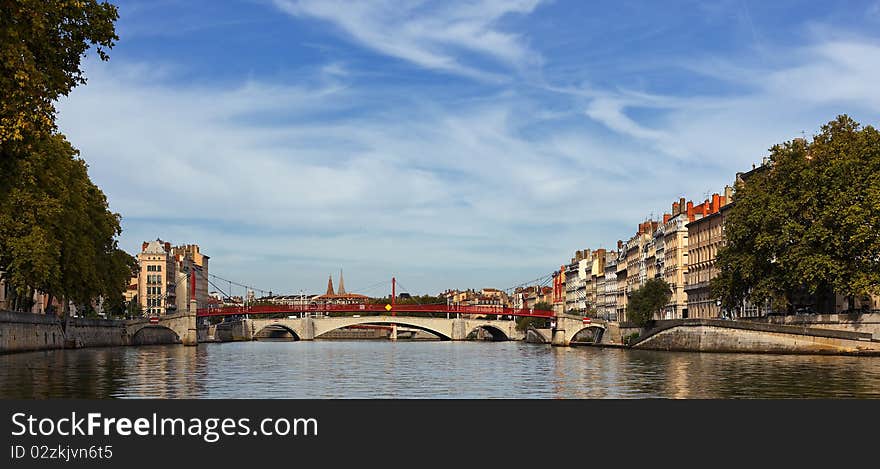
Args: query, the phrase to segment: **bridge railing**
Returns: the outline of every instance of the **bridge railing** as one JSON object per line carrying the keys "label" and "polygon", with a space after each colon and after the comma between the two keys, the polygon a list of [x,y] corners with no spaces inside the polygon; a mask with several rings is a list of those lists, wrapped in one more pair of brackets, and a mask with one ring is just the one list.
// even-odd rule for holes
{"label": "bridge railing", "polygon": [[273,305],[233,306],[214,308],[203,308],[197,310],[197,316],[202,317],[240,315],[278,314],[287,313],[325,313],[336,312],[393,314],[402,313],[425,314],[439,313],[443,314],[448,313],[475,315],[489,315],[550,318],[554,316],[553,311],[497,306],[486,306],[436,305],[394,305],[391,311],[387,311],[385,305],[377,304],[360,304],[334,305]]}

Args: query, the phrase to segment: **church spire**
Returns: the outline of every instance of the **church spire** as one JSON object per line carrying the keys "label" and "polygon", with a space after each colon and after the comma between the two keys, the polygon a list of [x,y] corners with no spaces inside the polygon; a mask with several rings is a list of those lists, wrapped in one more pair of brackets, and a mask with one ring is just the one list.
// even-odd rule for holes
{"label": "church spire", "polygon": [[339,285],[338,294],[341,295],[347,294],[346,293],[344,285],[343,272],[341,268],[340,270],[340,274]]}
{"label": "church spire", "polygon": [[326,295],[335,295],[335,294],[332,281],[332,275],[328,275],[328,285]]}

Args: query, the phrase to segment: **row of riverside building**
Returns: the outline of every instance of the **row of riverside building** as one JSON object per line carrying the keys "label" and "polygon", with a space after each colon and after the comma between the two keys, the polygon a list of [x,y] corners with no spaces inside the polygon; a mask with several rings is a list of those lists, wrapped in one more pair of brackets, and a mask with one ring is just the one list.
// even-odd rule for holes
{"label": "row of riverside building", "polygon": [[[142,243],[141,252],[137,254],[138,270],[131,278],[127,290],[123,293],[126,303],[139,303],[143,316],[158,316],[183,312],[191,312],[208,306],[208,265],[209,257],[201,253],[198,245],[192,244],[171,247],[171,243],[158,240]],[[42,292],[35,291],[29,313],[44,314],[52,310],[59,315],[63,309],[60,300]],[[0,271],[0,310],[13,308],[8,299],[8,287]],[[101,316],[104,312],[104,302],[101,297],[92,301],[92,308]],[[75,315],[81,315],[76,306],[71,303],[71,312]]]}
{"label": "row of riverside building", "polygon": [[[746,301],[735,311],[723,311],[720,302],[711,292],[709,283],[717,274],[715,263],[718,250],[724,243],[724,225],[725,215],[733,204],[733,188],[727,186],[699,204],[681,198],[671,204],[671,211],[658,220],[651,219],[639,224],[633,236],[627,240],[617,240],[616,249],[580,250],[554,273],[552,305],[555,311],[623,322],[627,320],[627,300],[632,293],[653,278],[663,278],[671,287],[671,298],[662,313],[655,314],[654,319],[708,318],[723,317],[758,317],[770,314],[773,305],[769,302],[757,305]],[[768,168],[769,162],[766,158],[762,164],[745,173],[737,173],[736,182],[745,182],[754,173]],[[866,308],[880,309],[880,298],[873,296],[861,300]],[[828,312],[839,312],[846,308],[845,298],[838,294],[835,303]]]}

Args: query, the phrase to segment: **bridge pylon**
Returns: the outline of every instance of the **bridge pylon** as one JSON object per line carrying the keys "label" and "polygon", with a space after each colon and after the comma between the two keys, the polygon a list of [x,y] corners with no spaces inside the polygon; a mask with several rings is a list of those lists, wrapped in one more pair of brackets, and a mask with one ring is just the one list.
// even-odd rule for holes
{"label": "bridge pylon", "polygon": [[184,346],[196,346],[198,343],[197,318],[197,304],[196,300],[191,300],[190,302],[188,311],[186,317],[186,330],[180,338],[181,342]]}

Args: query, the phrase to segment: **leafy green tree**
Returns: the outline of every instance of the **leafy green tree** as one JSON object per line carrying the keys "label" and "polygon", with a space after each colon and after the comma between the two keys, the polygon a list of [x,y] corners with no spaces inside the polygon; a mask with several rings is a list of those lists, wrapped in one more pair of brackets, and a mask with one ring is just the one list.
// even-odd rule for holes
{"label": "leafy green tree", "polygon": [[668,303],[672,293],[670,285],[665,280],[658,278],[654,278],[649,280],[643,285],[632,293],[627,302],[627,311],[626,316],[632,322],[641,327],[646,325],[653,320],[655,314],[661,314],[664,308]]}
{"label": "leafy green tree", "polygon": [[735,309],[746,299],[759,304],[769,299],[791,311],[796,305],[830,296],[832,291],[849,297],[851,307],[856,296],[880,293],[880,153],[880,132],[870,126],[862,127],[845,114],[825,125],[811,141],[798,139],[771,147],[770,164],[752,173],[735,187],[734,202],[725,215],[725,247],[719,250],[717,258],[718,275],[712,282],[713,291],[726,308]]}
{"label": "leafy green tree", "polygon": [[0,161],[14,155],[7,143],[25,141],[29,136],[44,137],[55,130],[55,102],[61,95],[66,95],[76,86],[85,82],[80,60],[90,48],[94,46],[101,60],[108,60],[107,52],[118,39],[114,24],[118,16],[117,8],[109,3],[90,0],[0,0]]}
{"label": "leafy green tree", "polygon": [[[541,317],[519,316],[516,320],[516,330],[523,331],[531,327],[536,328],[545,328],[549,327],[549,319]],[[552,310],[552,305],[545,302],[537,302],[534,307],[535,310]]]}
{"label": "leafy green tree", "polygon": [[121,295],[138,266],[134,258],[118,248],[116,237],[121,233],[120,216],[109,211],[105,194],[89,180],[86,163],[77,157],[78,153],[63,136],[56,134],[35,142],[32,153],[26,158],[16,160],[12,166],[17,177],[6,187],[0,201],[0,269],[6,271],[5,277],[17,297],[24,298],[38,290],[47,293],[52,297],[64,299],[65,311],[69,300],[85,306],[99,296],[112,303],[122,303]]}
{"label": "leafy green tree", "polygon": [[62,135],[55,133],[55,101],[85,81],[80,61],[92,46],[103,61],[108,59],[107,52],[117,39],[114,22],[118,17],[116,6],[94,0],[0,0],[0,267],[13,290],[13,301],[18,308],[27,307],[35,290],[63,299],[66,313],[68,300],[89,309],[94,298],[101,297],[110,304],[121,304],[121,296],[134,267],[134,258],[117,248],[116,237],[120,232],[119,215],[109,212],[104,194],[89,180],[85,164]]}
{"label": "leafy green tree", "polygon": [[143,309],[140,304],[136,295],[133,299],[126,303],[125,308],[125,313],[126,317],[131,318],[138,318],[143,316]]}

